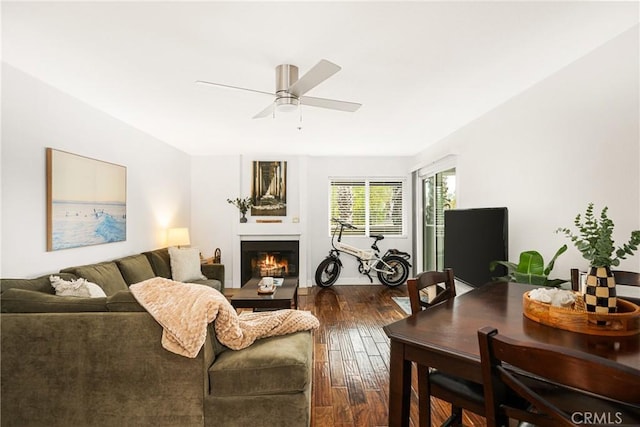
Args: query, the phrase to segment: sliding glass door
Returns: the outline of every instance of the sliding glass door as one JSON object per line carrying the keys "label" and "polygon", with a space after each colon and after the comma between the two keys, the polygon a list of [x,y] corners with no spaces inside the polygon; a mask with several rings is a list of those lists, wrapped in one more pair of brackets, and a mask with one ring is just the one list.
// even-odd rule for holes
{"label": "sliding glass door", "polygon": [[437,270],[442,270],[444,267],[444,211],[448,209],[454,209],[456,206],[456,181],[455,168],[453,168],[422,178],[423,210],[423,267],[424,271]]}

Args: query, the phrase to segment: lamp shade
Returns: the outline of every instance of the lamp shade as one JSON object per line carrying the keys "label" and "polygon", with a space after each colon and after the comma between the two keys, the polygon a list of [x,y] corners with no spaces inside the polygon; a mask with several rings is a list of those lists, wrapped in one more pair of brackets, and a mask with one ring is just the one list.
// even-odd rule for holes
{"label": "lamp shade", "polygon": [[190,241],[189,232],[188,228],[170,228],[167,232],[167,246],[185,246],[190,245]]}

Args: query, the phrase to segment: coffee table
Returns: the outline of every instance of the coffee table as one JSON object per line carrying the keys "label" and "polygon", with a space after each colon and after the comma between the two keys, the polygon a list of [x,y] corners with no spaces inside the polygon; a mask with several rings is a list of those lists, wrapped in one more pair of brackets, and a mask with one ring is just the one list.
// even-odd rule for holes
{"label": "coffee table", "polygon": [[231,298],[231,303],[234,308],[243,308],[262,309],[281,309],[298,308],[298,303],[297,299],[298,293],[298,277],[285,277],[282,285],[277,286],[273,294],[266,295],[258,294],[258,285],[261,279],[259,278],[252,278],[237,292]]}

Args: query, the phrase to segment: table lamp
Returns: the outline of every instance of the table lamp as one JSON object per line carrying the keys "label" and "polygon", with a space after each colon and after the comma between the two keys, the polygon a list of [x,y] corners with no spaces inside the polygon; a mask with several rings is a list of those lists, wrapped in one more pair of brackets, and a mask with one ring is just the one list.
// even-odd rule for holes
{"label": "table lamp", "polygon": [[167,231],[167,246],[175,246],[177,247],[190,245],[190,241],[189,232],[188,228],[169,228]]}

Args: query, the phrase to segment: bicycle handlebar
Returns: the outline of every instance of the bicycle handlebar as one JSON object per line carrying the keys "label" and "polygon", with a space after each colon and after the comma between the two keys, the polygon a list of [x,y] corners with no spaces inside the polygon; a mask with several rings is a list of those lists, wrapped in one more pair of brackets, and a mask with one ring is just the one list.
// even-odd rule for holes
{"label": "bicycle handlebar", "polygon": [[342,226],[346,228],[352,229],[356,230],[358,228],[354,226],[353,225],[343,221],[336,218],[335,218],[330,219],[334,222],[338,223]]}

